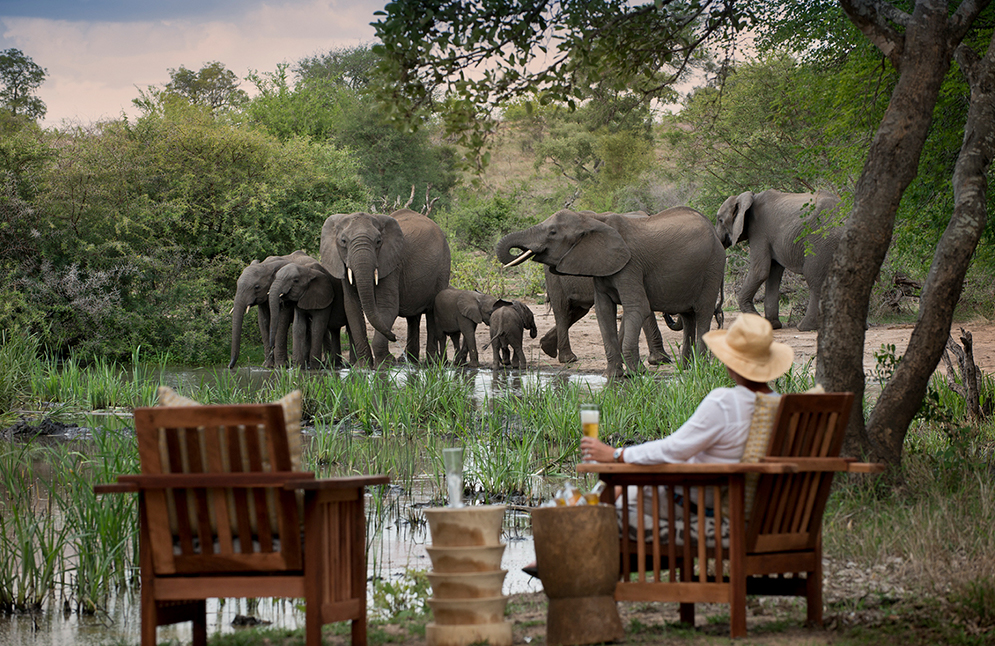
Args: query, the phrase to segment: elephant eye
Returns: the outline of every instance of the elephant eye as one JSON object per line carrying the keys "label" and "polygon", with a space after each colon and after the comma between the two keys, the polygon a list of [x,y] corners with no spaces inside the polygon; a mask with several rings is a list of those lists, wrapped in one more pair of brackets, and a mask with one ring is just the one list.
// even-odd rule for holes
{"label": "elephant eye", "polygon": [[382,237],[380,236],[378,236],[376,240],[376,246],[379,247],[382,245]]}

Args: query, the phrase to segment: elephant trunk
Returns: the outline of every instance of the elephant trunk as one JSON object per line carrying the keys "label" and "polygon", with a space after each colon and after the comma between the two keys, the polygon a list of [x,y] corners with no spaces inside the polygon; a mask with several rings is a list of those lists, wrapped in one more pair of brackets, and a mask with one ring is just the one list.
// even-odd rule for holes
{"label": "elephant trunk", "polygon": [[375,293],[377,280],[376,276],[377,268],[376,257],[371,248],[369,251],[364,250],[359,253],[350,254],[352,260],[349,264],[352,275],[346,278],[355,284],[363,312],[373,327],[390,341],[396,341],[396,337],[393,333],[390,326],[381,318]]}
{"label": "elephant trunk", "polygon": [[507,264],[521,258],[521,256],[513,256],[510,251],[516,248],[526,250],[526,254],[531,248],[529,244],[535,236],[534,227],[524,230],[510,233],[503,237],[498,243],[496,247],[496,254],[499,260],[503,264]]}
{"label": "elephant trunk", "polygon": [[246,298],[236,297],[233,308],[232,315],[232,327],[231,350],[230,362],[227,368],[232,369],[236,365],[240,350],[240,342],[244,317],[249,305]]}

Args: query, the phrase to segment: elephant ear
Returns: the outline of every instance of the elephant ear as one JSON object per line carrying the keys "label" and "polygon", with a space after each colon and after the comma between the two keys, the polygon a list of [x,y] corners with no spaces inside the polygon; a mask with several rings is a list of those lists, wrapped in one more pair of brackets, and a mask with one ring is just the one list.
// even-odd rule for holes
{"label": "elephant ear", "polygon": [[371,216],[376,220],[381,231],[382,242],[378,258],[378,269],[381,279],[398,269],[402,261],[404,250],[404,235],[397,220],[388,215],[376,215]]}
{"label": "elephant ear", "polygon": [[477,297],[471,293],[461,295],[457,300],[457,309],[460,314],[474,323],[479,324],[483,322],[481,307]]}
{"label": "elephant ear", "polygon": [[334,299],[334,294],[331,275],[322,267],[312,266],[304,269],[310,279],[307,287],[297,303],[298,307],[305,310],[319,310],[329,307]]}
{"label": "elephant ear", "polygon": [[584,218],[585,231],[580,238],[552,269],[556,273],[570,275],[593,276],[606,276],[614,274],[621,270],[630,259],[631,253],[625,241],[616,229],[593,218],[580,216]]}
{"label": "elephant ear", "polygon": [[731,236],[732,244],[736,244],[740,239],[744,232],[747,213],[753,205],[753,193],[749,191],[739,194],[736,200],[736,210],[733,216],[733,220],[731,230]]}
{"label": "elephant ear", "polygon": [[320,238],[320,262],[329,272],[333,276],[341,280],[345,277],[346,271],[344,260],[339,253],[336,241],[339,223],[349,216],[348,214],[334,214],[327,217],[323,225]]}

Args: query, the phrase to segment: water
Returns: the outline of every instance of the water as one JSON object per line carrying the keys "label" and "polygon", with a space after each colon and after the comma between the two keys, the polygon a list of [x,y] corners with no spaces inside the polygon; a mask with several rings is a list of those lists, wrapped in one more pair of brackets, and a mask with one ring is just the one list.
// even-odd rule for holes
{"label": "water", "polygon": [[[41,613],[0,616],[0,644],[22,646],[82,644],[86,645],[137,641],[140,627],[138,596],[130,592],[113,595],[104,610],[94,616],[82,616],[64,607],[64,598],[53,598]],[[428,504],[428,494],[411,496],[394,519],[388,519],[385,526],[371,530],[368,576],[400,581],[408,571],[431,570],[431,562],[425,549],[431,538],[419,509]],[[606,380],[599,375],[550,370],[521,372],[475,370],[462,373],[473,380],[472,397],[479,406],[492,395],[521,394],[528,390],[577,383],[596,391],[605,386]],[[501,539],[506,545],[501,567],[507,571],[503,591],[505,595],[541,591],[541,583],[520,570],[535,558],[528,509],[509,506]],[[294,600],[266,599],[251,602],[244,599],[208,600],[208,634],[233,632],[232,620],[238,615],[251,615],[278,627],[303,628],[303,614]],[[89,414],[78,420],[79,428],[69,430],[62,439],[84,439],[93,427],[122,428],[130,424],[128,411]],[[215,381],[221,369],[196,369],[164,370],[160,377],[162,383],[181,389]],[[240,387],[251,389],[263,388],[273,375],[272,370],[244,366],[233,372]],[[189,642],[192,637],[187,623],[158,629],[158,642]],[[391,377],[403,384],[418,368],[402,365],[390,370]],[[371,617],[378,613],[370,596],[367,609]],[[349,371],[343,370],[338,373],[344,377]]]}

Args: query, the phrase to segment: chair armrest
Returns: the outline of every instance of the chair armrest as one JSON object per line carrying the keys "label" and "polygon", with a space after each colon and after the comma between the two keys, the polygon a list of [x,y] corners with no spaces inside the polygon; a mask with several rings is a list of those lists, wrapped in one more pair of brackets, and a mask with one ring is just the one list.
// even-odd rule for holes
{"label": "chair armrest", "polygon": [[115,483],[103,483],[94,485],[93,488],[94,493],[98,495],[114,493],[133,493],[139,491],[139,487],[133,483],[123,482],[119,482]]}
{"label": "chair armrest", "polygon": [[799,472],[820,471],[826,471],[860,473],[879,473],[885,471],[885,465],[880,463],[861,463],[852,458],[826,458],[804,457],[771,457],[761,458],[761,463],[768,464],[794,464]]}
{"label": "chair armrest", "polygon": [[243,472],[221,473],[179,473],[123,475],[118,477],[118,482],[132,485],[137,489],[191,488],[274,487],[282,486],[289,481],[293,482],[313,480],[314,476],[311,472],[286,471],[284,472]]}
{"label": "chair armrest", "polygon": [[288,482],[284,485],[284,489],[317,490],[352,488],[386,484],[390,483],[390,477],[385,475],[367,475],[365,476],[356,476],[303,480]]}
{"label": "chair armrest", "polygon": [[849,462],[848,465],[847,471],[851,473],[883,473],[886,469],[886,464],[882,463]]}
{"label": "chair armrest", "polygon": [[582,463],[577,465],[577,473],[632,474],[719,475],[755,473],[772,474],[794,473],[798,470],[793,461],[781,463],[672,463],[653,465],[642,465],[606,463]]}

